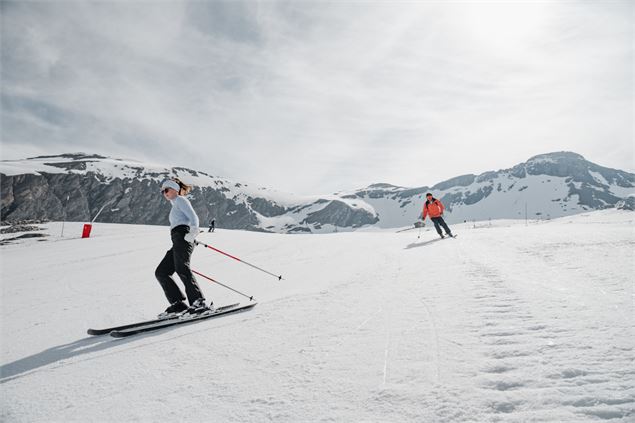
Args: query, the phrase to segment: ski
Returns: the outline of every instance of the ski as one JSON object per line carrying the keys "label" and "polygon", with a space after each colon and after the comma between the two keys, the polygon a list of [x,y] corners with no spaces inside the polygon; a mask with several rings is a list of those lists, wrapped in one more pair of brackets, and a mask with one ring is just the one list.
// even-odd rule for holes
{"label": "ski", "polygon": [[176,314],[176,315],[160,319],[154,319],[132,323],[123,325],[110,327],[106,328],[96,329],[90,328],[86,331],[90,335],[104,335],[116,330],[123,330],[133,328],[139,326],[144,326],[161,322],[168,320],[172,320],[180,318],[180,314]]}
{"label": "ski", "polygon": [[[98,329],[89,328],[87,332],[90,335],[103,335],[108,334],[113,331],[124,330],[136,327],[149,325],[163,322],[171,320],[175,320],[181,318],[184,313],[178,313],[168,317],[153,319],[117,326],[110,327],[106,328]],[[221,308],[232,307],[239,305],[239,303],[235,303],[227,306],[224,306]]]}
{"label": "ski", "polygon": [[143,325],[139,325],[125,329],[117,329],[110,332],[110,336],[117,338],[127,337],[133,335],[152,331],[181,324],[192,323],[233,313],[245,311],[254,307],[258,303],[254,302],[243,305],[239,304],[239,303],[217,308],[211,312],[204,312],[200,314],[192,315],[184,314],[176,318],[164,320],[158,322],[150,323]]}

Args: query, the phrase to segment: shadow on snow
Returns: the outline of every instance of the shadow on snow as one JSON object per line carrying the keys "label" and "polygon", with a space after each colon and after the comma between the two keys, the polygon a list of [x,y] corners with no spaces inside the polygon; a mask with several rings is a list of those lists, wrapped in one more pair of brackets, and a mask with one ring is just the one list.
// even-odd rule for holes
{"label": "shadow on snow", "polygon": [[435,238],[437,239],[432,239],[427,241],[419,242],[412,243],[407,245],[404,249],[408,249],[426,246],[436,242],[442,241],[444,239],[440,238]]}
{"label": "shadow on snow", "polygon": [[100,351],[108,350],[113,347],[119,347],[128,343],[163,333],[167,330],[174,329],[177,327],[168,327],[158,330],[122,339],[114,339],[108,335],[94,336],[89,336],[67,344],[49,348],[36,354],[22,358],[18,360],[0,366],[0,384],[22,377],[37,369],[75,357]]}

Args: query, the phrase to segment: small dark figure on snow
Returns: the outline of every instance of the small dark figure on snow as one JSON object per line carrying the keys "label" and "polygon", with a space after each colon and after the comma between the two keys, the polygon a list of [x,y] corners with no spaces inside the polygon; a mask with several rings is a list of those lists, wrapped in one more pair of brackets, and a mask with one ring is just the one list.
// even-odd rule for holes
{"label": "small dark figure on snow", "polygon": [[210,221],[208,233],[210,232],[214,232],[215,228],[215,219],[213,219]]}
{"label": "small dark figure on snow", "polygon": [[431,193],[426,193],[426,199],[421,216],[422,220],[426,220],[425,219],[428,214],[433,223],[437,232],[441,238],[444,238],[441,227],[445,230],[446,235],[452,237],[451,231],[445,222],[442,216],[444,209],[444,207],[440,200],[435,199]]}

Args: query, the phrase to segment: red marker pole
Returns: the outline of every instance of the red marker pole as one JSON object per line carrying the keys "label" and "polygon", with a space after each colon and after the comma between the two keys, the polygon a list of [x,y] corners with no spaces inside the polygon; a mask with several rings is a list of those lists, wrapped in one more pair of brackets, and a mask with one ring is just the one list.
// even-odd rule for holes
{"label": "red marker pole", "polygon": [[275,277],[279,280],[282,280],[282,276],[274,274],[268,271],[254,265],[243,260],[239,258],[229,254],[223,251],[201,242],[195,239],[195,243],[198,244],[202,245],[212,250],[222,254],[233,259],[263,272]]}

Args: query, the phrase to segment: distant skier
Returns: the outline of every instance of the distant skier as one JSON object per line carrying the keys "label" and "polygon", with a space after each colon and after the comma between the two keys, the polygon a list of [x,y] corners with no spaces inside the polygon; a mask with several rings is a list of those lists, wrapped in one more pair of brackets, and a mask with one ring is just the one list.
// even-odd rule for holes
{"label": "distant skier", "polygon": [[427,199],[423,207],[421,218],[425,221],[426,216],[430,215],[429,216],[433,223],[437,232],[441,238],[444,238],[441,228],[442,226],[445,231],[446,235],[452,237],[451,231],[445,222],[442,216],[444,209],[444,207],[440,200],[435,199],[431,193],[427,193],[426,196]]}
{"label": "distant skier", "polygon": [[212,219],[210,222],[208,233],[210,232],[214,232],[215,228],[215,219]]}
{"label": "distant skier", "polygon": [[207,309],[204,296],[190,268],[190,260],[194,247],[195,238],[199,233],[199,220],[189,200],[184,197],[193,188],[176,179],[165,180],[161,186],[161,191],[164,197],[169,200],[172,206],[169,217],[171,231],[172,247],[166,254],[156,269],[155,275],[171,305],[158,317],[161,318],[188,310],[188,306],[184,303],[185,297],[171,276],[176,272],[184,285],[190,306],[190,312],[200,312]]}

